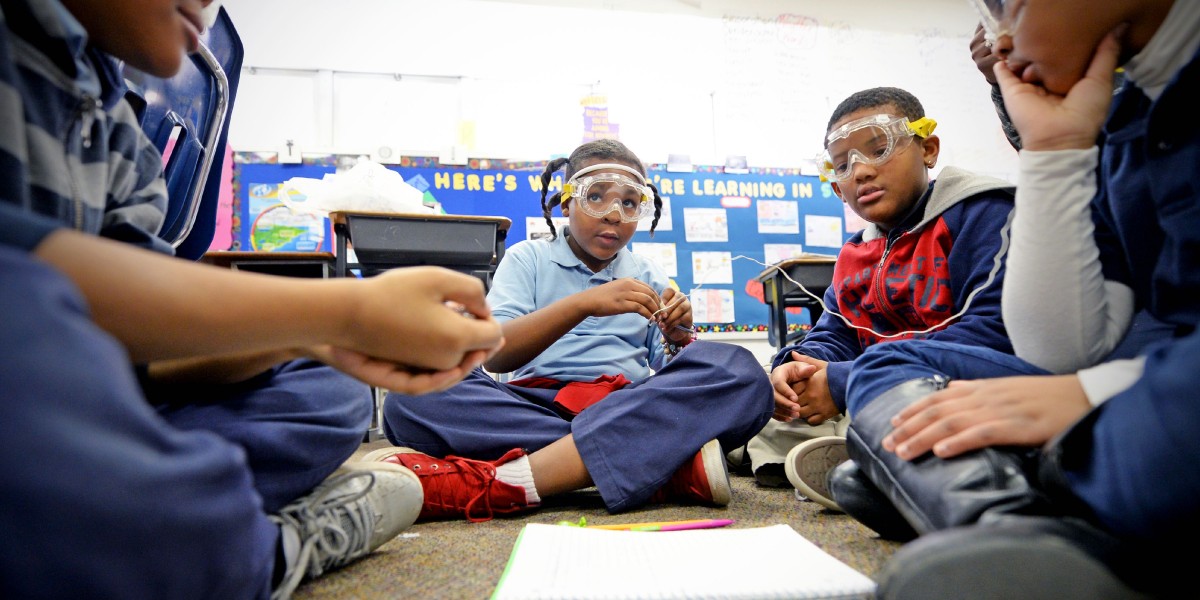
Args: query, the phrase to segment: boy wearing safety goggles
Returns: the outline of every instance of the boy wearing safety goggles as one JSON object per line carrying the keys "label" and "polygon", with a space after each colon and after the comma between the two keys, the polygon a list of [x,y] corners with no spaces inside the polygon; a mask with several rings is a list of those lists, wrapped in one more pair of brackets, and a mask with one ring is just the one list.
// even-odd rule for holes
{"label": "boy wearing safety goggles", "polygon": [[[550,161],[541,177],[543,212],[554,238],[519,242],[509,249],[495,274],[488,300],[495,318],[501,322],[507,344],[484,365],[492,372],[512,372],[514,379],[502,384],[480,369],[449,391],[418,396],[389,393],[384,406],[386,435],[398,448],[379,450],[367,457],[407,466],[421,477],[426,499],[420,518],[464,517],[476,521],[537,506],[542,498],[595,485],[610,512],[627,510],[651,501],[726,505],[731,493],[722,450],[742,445],[769,420],[771,409],[767,376],[749,351],[734,345],[692,340],[692,315],[689,299],[672,288],[659,267],[626,249],[640,219],[652,217],[651,233],[662,209],[657,189],[647,181],[641,161],[619,141],[602,140],[581,145],[569,157]],[[553,175],[562,168],[566,179],[561,192],[547,197]],[[550,215],[557,205],[570,224],[558,235]]]}
{"label": "boy wearing safety goggles", "polygon": [[[827,488],[826,473],[846,456],[844,439],[828,426],[813,428],[845,412],[852,364],[867,349],[886,342],[920,339],[954,341],[1011,353],[1011,348],[1000,314],[1000,285],[1007,248],[1006,237],[1014,189],[1006,182],[947,166],[933,182],[928,175],[938,159],[940,141],[919,100],[905,90],[884,87],[859,91],[840,103],[829,120],[824,150],[818,160],[822,175],[844,202],[870,224],[844,244],[836,262],[833,280],[823,299],[828,309],[799,344],[781,350],[775,357],[771,374],[776,420],[748,446],[752,462],[783,459],[783,472],[801,494],[831,509],[840,510]],[[804,424],[784,425],[798,419]]]}
{"label": "boy wearing safety goggles", "polygon": [[[971,369],[946,370],[940,356],[964,353],[959,347],[927,347],[903,360],[879,361],[862,378],[876,376],[875,386],[852,386],[851,394],[870,402],[853,416],[851,454],[922,538],[901,550],[880,575],[883,598],[953,597],[968,589],[974,598],[1173,598],[1192,585],[1193,556],[1178,549],[1200,535],[1200,435],[1200,329],[1200,193],[1194,179],[1200,160],[1200,130],[1194,115],[1200,76],[1200,3],[1168,0],[1032,0],[1011,2],[974,0],[1000,63],[994,69],[1007,109],[1021,136],[1020,180],[1003,305],[1017,357],[980,353]],[[1130,324],[1138,309],[1171,326],[1170,332],[1141,347],[1135,360],[1111,360],[1106,353],[1127,342]],[[1114,98],[1112,81],[1116,66],[1122,66],[1126,84]],[[888,372],[908,378],[898,385]]]}

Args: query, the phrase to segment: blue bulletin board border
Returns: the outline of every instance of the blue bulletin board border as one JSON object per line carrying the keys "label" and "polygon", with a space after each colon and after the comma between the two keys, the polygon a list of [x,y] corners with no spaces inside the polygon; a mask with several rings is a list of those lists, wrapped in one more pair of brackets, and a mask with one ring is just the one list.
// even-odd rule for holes
{"label": "blue bulletin board border", "polygon": [[[749,173],[724,173],[721,166],[697,167],[691,172],[668,172],[663,165],[650,165],[647,174],[670,204],[671,229],[659,229],[652,237],[648,231],[637,231],[632,244],[649,242],[675,245],[678,274],[672,278],[685,293],[695,287],[692,270],[692,252],[727,252],[736,259],[732,260],[732,283],[704,283],[702,289],[732,290],[734,317],[733,322],[697,323],[697,331],[765,331],[768,313],[757,277],[765,268],[764,244],[801,244],[805,252],[835,255],[853,232],[845,231],[843,205],[827,185],[794,169],[749,169]],[[475,159],[462,166],[441,166],[434,157],[404,157],[396,165],[385,165],[439,202],[447,214],[502,216],[513,221],[507,237],[508,246],[527,238],[526,218],[543,219],[540,204],[540,176],[546,163]],[[292,177],[320,178],[352,163],[358,156],[332,155],[306,158],[302,164],[276,164],[273,153],[238,153],[235,157],[235,244],[250,250],[248,225],[257,217],[250,210],[250,185],[285,182]],[[723,209],[728,230],[728,241],[688,241],[684,213],[688,208]],[[798,233],[761,233],[757,205],[764,200],[796,203]],[[842,238],[836,246],[812,245],[805,238],[805,216],[837,217],[842,223]],[[551,192],[562,188],[561,171],[550,184]],[[797,319],[805,325],[791,324],[793,330],[807,327],[807,315]],[[321,247],[330,252],[330,235]]]}

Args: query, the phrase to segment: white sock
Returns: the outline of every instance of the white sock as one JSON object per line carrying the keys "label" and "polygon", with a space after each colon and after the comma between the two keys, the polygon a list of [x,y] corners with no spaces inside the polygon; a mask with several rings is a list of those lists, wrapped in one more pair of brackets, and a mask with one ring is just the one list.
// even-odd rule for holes
{"label": "white sock", "polygon": [[532,473],[527,455],[511,460],[497,467],[497,478],[501,481],[508,484],[523,487],[525,491],[527,504],[533,506],[540,504],[540,498],[536,490]]}

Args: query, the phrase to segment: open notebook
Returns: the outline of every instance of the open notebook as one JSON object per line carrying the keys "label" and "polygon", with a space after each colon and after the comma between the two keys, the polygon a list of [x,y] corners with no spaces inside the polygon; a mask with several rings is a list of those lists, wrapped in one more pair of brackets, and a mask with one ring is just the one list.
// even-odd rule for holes
{"label": "open notebook", "polygon": [[[828,554],[786,525],[741,529],[717,529],[664,532],[615,531],[530,523],[523,528],[492,600],[567,599],[658,599],[871,598],[876,587],[874,581]],[[734,564],[754,566],[748,569],[730,567]]]}

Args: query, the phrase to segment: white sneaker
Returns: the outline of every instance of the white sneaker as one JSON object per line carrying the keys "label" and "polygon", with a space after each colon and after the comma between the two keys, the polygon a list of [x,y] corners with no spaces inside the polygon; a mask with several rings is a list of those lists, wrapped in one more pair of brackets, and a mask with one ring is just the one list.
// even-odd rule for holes
{"label": "white sneaker", "polygon": [[824,436],[807,440],[792,448],[785,459],[784,466],[786,477],[796,489],[798,496],[802,496],[818,503],[832,510],[843,512],[834,499],[828,487],[828,474],[838,465],[848,460],[845,438],[837,436]]}
{"label": "white sneaker", "polygon": [[294,501],[269,518],[280,526],[283,546],[288,557],[287,570],[279,586],[271,595],[272,600],[289,598],[302,581],[318,577],[327,571],[338,568],[370,553],[413,524],[421,510],[423,493],[420,481],[413,472],[402,466],[385,463],[346,463],[308,494]]}

